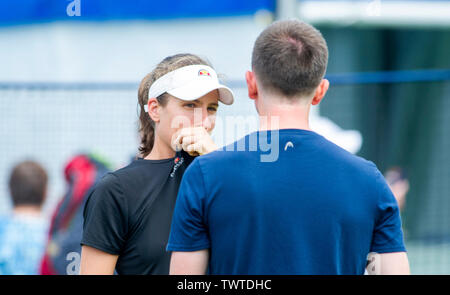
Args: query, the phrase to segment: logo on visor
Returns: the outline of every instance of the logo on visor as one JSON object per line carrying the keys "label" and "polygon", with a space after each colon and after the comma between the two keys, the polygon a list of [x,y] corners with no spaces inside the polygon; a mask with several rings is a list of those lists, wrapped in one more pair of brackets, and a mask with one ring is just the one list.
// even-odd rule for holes
{"label": "logo on visor", "polygon": [[210,72],[204,69],[203,69],[198,72],[198,76],[211,76],[211,74],[209,73]]}

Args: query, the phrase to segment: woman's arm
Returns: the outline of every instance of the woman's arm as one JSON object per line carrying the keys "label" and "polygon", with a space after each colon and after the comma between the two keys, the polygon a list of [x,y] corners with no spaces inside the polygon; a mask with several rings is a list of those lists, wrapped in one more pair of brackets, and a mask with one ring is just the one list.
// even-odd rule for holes
{"label": "woman's arm", "polygon": [[82,246],[81,258],[80,273],[82,275],[113,275],[118,257],[118,255],[113,255],[94,248],[89,246]]}

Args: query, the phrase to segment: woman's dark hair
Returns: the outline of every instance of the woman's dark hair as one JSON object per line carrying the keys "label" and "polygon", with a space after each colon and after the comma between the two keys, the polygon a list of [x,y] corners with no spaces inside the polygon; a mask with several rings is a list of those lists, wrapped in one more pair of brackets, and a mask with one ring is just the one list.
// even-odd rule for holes
{"label": "woman's dark hair", "polygon": [[[154,121],[150,118],[149,114],[145,112],[145,107],[148,102],[148,95],[151,85],[159,78],[166,74],[179,68],[191,65],[198,65],[198,64],[211,66],[207,61],[193,54],[178,54],[167,57],[158,64],[154,70],[143,78],[140,84],[138,92],[138,102],[140,107],[139,124],[139,132],[141,139],[139,150],[141,157],[146,157],[151,151],[153,147],[155,134],[155,128]],[[158,103],[164,107],[167,102],[167,92],[157,97]]]}

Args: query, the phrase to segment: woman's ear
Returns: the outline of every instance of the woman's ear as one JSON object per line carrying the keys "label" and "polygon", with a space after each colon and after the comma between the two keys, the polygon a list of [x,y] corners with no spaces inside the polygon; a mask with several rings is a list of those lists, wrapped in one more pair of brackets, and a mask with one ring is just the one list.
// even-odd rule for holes
{"label": "woman's ear", "polygon": [[159,104],[156,98],[149,98],[147,103],[148,113],[150,117],[156,124],[157,121],[158,123],[160,119],[159,112]]}
{"label": "woman's ear", "polygon": [[247,71],[245,76],[246,78],[247,85],[248,89],[248,94],[249,98],[253,99],[257,99],[258,97],[258,91],[255,76],[253,72],[249,71]]}

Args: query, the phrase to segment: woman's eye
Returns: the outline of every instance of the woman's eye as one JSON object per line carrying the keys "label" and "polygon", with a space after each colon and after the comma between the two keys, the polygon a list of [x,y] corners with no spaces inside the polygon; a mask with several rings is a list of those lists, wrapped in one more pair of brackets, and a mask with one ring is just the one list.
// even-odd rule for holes
{"label": "woman's eye", "polygon": [[211,107],[210,108],[209,106],[208,111],[213,112],[217,112],[217,108]]}
{"label": "woman's eye", "polygon": [[186,104],[185,107],[192,108],[196,107],[195,106],[194,104],[190,103],[191,104]]}

